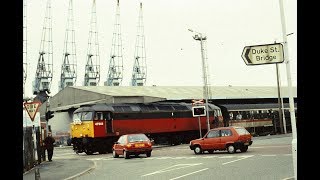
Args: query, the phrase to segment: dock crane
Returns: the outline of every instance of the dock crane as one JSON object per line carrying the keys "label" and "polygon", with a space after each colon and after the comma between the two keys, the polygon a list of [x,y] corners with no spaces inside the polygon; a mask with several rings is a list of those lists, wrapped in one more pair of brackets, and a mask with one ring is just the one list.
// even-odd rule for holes
{"label": "dock crane", "polygon": [[33,82],[33,94],[38,96],[36,98],[40,99],[41,102],[44,102],[48,97],[47,93],[51,94],[50,93],[50,88],[52,80],[53,68],[53,56],[52,35],[52,27],[51,6],[51,0],[47,0],[46,11],[42,33],[40,47],[39,55],[36,72],[34,81]]}
{"label": "dock crane", "polygon": [[116,16],[115,20],[113,36],[110,57],[108,73],[107,81],[105,81],[104,85],[107,86],[119,86],[121,83],[123,76],[123,66],[122,47],[121,33],[120,18],[120,11],[119,0],[117,0]]}
{"label": "dock crane", "polygon": [[76,75],[76,67],[77,63],[76,58],[75,34],[74,26],[73,11],[73,0],[69,0],[68,15],[66,32],[65,33],[65,41],[64,45],[63,58],[61,68],[61,74],[59,84],[59,90],[61,90],[68,86],[73,86],[75,85],[77,76]]}
{"label": "dock crane", "polygon": [[146,65],[146,61],[145,42],[144,30],[143,23],[142,8],[142,4],[140,1],[140,7],[138,23],[137,30],[136,42],[134,59],[134,63],[132,76],[131,85],[134,86],[144,86],[146,82],[147,69]]}
{"label": "dock crane", "polygon": [[87,54],[87,62],[85,67],[84,86],[97,86],[100,80],[100,65],[99,52],[98,35],[97,28],[96,7],[96,2],[97,1],[93,0],[92,10],[90,26],[89,36]]}

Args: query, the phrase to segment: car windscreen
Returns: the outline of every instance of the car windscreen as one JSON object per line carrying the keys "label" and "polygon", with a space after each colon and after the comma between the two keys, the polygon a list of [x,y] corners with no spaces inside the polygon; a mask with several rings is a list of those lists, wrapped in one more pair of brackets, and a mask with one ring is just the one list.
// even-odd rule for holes
{"label": "car windscreen", "polygon": [[147,141],[150,140],[143,134],[138,134],[134,135],[129,135],[128,137],[128,141],[131,142]]}
{"label": "car windscreen", "polygon": [[245,128],[239,127],[240,128],[235,128],[235,129],[239,135],[243,135],[250,134]]}

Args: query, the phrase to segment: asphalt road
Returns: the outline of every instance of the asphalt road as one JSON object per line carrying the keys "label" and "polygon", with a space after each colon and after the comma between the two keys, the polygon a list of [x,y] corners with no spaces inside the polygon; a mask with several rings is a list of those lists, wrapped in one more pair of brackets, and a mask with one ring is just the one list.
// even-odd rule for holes
{"label": "asphalt road", "polygon": [[282,135],[278,136],[273,136],[255,137],[253,143],[245,153],[239,153],[229,154],[225,151],[218,151],[213,154],[207,154],[195,155],[193,151],[189,149],[188,143],[176,146],[171,146],[158,148],[154,148],[151,157],[147,158],[144,154],[130,159],[125,159],[121,156],[118,158],[113,158],[111,153],[107,154],[96,154],[88,156],[84,153],[79,154],[75,154],[70,147],[56,149],[53,159],[58,160],[70,159],[87,160],[93,162],[92,169],[72,179],[86,180],[99,179],[147,179],[160,180],[165,179],[169,180],[180,179],[233,179],[246,179],[250,180],[263,179],[270,180],[268,179],[284,180],[293,179],[294,174],[293,169],[291,146],[292,137],[289,135]]}

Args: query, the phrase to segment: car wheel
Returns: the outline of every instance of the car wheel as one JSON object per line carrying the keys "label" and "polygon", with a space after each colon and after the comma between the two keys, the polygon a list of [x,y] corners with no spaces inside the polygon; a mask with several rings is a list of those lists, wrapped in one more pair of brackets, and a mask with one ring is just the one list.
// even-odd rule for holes
{"label": "car wheel", "polygon": [[124,151],[123,155],[125,159],[129,159],[130,157],[128,152],[126,151]]}
{"label": "car wheel", "polygon": [[200,146],[196,146],[194,150],[194,153],[197,154],[201,154],[202,152],[202,150]]}
{"label": "car wheel", "polygon": [[236,149],[235,150],[234,144],[233,146],[232,144],[228,146],[227,149],[228,153],[232,154],[233,153],[234,153]]}
{"label": "car wheel", "polygon": [[152,156],[151,155],[151,152],[147,152],[146,155],[148,157]]}
{"label": "car wheel", "polygon": [[116,158],[120,157],[119,156],[115,151],[114,149],[113,151],[112,154],[113,152],[113,157]]}
{"label": "car wheel", "polygon": [[240,150],[242,151],[240,152],[246,152],[248,150],[248,146],[244,146],[243,147],[242,146]]}

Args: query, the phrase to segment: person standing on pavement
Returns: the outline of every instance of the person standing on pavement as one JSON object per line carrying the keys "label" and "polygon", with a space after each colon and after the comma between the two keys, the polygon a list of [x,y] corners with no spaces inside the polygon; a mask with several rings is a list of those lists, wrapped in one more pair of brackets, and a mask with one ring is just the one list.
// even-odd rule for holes
{"label": "person standing on pavement", "polygon": [[44,141],[46,149],[47,149],[48,156],[48,160],[51,161],[52,161],[53,152],[54,148],[54,144],[55,140],[52,136],[51,132],[48,132],[48,136],[46,137]]}

